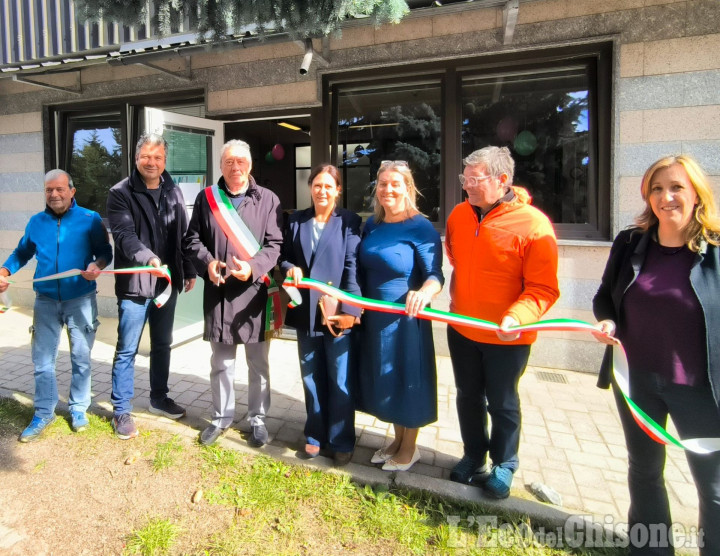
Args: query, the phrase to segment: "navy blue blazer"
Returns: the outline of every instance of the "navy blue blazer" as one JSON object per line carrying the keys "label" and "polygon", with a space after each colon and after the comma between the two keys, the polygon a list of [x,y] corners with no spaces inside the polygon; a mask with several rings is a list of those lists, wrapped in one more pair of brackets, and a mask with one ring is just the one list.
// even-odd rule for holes
{"label": "navy blue blazer", "polygon": [[[360,238],[361,217],[348,210],[336,206],[321,235],[314,255],[311,250],[312,222],[315,214],[314,207],[290,214],[284,234],[280,260],[280,266],[284,277],[293,266],[301,268],[305,277],[328,283],[344,291],[357,295],[361,294],[357,279],[357,268],[356,261]],[[309,332],[312,337],[327,332],[327,327],[323,325],[320,313],[317,307],[320,293],[315,290],[300,289],[303,303],[296,307],[288,309],[285,321],[288,326]],[[359,317],[361,309],[341,303],[339,311]]]}

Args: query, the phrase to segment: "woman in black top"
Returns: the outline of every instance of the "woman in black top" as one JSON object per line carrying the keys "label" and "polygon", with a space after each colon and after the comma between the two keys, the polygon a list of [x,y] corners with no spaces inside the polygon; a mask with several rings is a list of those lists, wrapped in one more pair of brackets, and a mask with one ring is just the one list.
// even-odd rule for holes
{"label": "woman in black top", "polygon": [[[682,439],[720,437],[720,275],[720,222],[708,180],[694,159],[682,155],[660,159],[645,172],[640,190],[647,206],[632,228],[621,232],[614,241],[600,287],[593,301],[594,312],[607,343],[613,335],[623,342],[628,357],[630,396],[638,406],[660,425],[665,426],[670,415]],[[631,543],[631,554],[674,554],[673,545],[662,541],[672,540],[670,511],[664,479],[665,447],[651,439],[634,420],[624,399],[613,381],[614,391],[628,449],[630,498],[629,521],[631,541],[649,541]],[[700,503],[699,516],[701,555],[720,555],[720,453],[698,454],[687,451],[686,455],[698,492]],[[598,386],[607,387],[611,382],[611,352],[607,350]],[[652,546],[658,532],[662,546]]]}

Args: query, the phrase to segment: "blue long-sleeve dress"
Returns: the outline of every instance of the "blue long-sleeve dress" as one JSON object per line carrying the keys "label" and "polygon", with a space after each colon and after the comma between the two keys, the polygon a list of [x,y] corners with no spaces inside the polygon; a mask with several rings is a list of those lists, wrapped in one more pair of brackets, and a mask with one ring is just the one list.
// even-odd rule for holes
{"label": "blue long-sleeve dress", "polygon": [[[437,384],[434,346],[430,321],[407,316],[365,310],[362,321],[359,384],[359,409],[384,421],[411,428],[421,427],[437,420]],[[369,219],[364,229],[358,257],[360,284],[365,297],[404,304],[409,290],[417,290],[429,278],[435,279],[442,285],[444,281],[442,273],[442,248],[439,234],[425,217],[418,215],[396,223],[376,223],[373,218]]]}

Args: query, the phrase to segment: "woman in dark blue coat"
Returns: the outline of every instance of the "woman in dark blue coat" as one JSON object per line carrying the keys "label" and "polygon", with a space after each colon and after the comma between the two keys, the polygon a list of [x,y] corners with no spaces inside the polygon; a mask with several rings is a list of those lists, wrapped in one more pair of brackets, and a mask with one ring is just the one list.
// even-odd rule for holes
{"label": "woman in dark blue coat", "polygon": [[[320,295],[317,291],[302,289],[302,304],[288,310],[285,323],[297,330],[298,350],[303,381],[307,415],[305,430],[306,441],[305,452],[308,457],[316,457],[325,446],[333,452],[336,465],[345,465],[350,461],[355,445],[353,387],[352,327],[360,313],[360,309],[340,303],[338,316],[329,317],[342,332],[338,337],[331,334],[327,326],[323,324],[318,302]],[[281,257],[281,268],[287,277],[297,280],[306,277],[330,284],[352,294],[361,295],[356,276],[356,259],[360,236],[361,218],[357,215],[336,205],[342,186],[341,176],[337,168],[327,163],[313,169],[308,181],[314,206],[291,214],[285,231]]]}
{"label": "woman in dark blue coat", "polygon": [[[601,331],[622,341],[628,358],[630,397],[650,417],[664,427],[670,415],[681,439],[720,437],[720,251],[720,223],[709,181],[695,161],[683,155],[660,159],[647,170],[642,180],[641,191],[646,207],[636,221],[636,227],[621,232],[614,241],[600,287],[592,306]],[[663,542],[672,538],[670,509],[663,474],[665,463],[665,446],[652,440],[632,418],[630,411],[611,376],[611,353],[608,349],[600,375],[599,386],[606,387],[612,382],[628,449],[630,502],[629,517],[631,554],[672,555],[673,545]],[[686,456],[699,496],[700,555],[720,555],[720,452],[699,454],[688,451]],[[661,546],[647,544],[659,534]]]}

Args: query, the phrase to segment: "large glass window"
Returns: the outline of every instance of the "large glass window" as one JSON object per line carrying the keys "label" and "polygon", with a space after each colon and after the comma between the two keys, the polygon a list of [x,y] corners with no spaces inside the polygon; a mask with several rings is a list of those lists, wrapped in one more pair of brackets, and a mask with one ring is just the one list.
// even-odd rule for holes
{"label": "large glass window", "polygon": [[346,207],[366,217],[372,213],[372,199],[377,171],[382,160],[403,160],[408,162],[420,194],[419,209],[433,221],[438,221],[440,201],[441,121],[441,89],[439,80],[376,86],[349,86],[337,88],[337,164],[343,170],[344,200]]}
{"label": "large glass window", "polygon": [[97,212],[106,217],[106,202],[109,189],[123,178],[122,164],[123,160],[121,118],[119,111],[89,115],[75,115],[67,118],[67,144],[71,149],[68,158],[67,170],[72,177],[76,188],[76,200],[79,205]]}
{"label": "large glass window", "polygon": [[594,173],[590,171],[590,162],[593,157],[589,115],[590,85],[587,68],[583,65],[521,72],[463,77],[461,91],[462,121],[462,157],[466,156],[475,150],[490,145],[505,146],[510,149],[516,165],[514,183],[528,189],[533,198],[533,204],[546,213],[555,224],[594,225],[595,190]]}
{"label": "large glass window", "polygon": [[463,171],[462,159],[473,151],[489,145],[509,147],[515,162],[514,184],[528,189],[534,205],[549,216],[560,239],[600,240],[609,238],[610,176],[611,71],[612,45],[600,43],[573,47],[494,55],[391,68],[373,72],[371,81],[363,71],[327,77],[327,91],[333,107],[330,143],[337,151],[337,163],[344,170],[346,207],[365,216],[370,213],[375,177],[381,159],[408,160],[422,192],[421,209],[441,231],[452,208],[464,199],[457,175]]}

